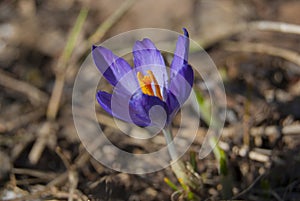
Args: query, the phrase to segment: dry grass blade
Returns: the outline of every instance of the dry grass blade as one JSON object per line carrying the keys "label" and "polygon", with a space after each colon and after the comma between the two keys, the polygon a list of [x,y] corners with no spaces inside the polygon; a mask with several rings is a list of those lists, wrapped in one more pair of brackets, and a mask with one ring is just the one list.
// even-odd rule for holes
{"label": "dry grass blade", "polygon": [[55,139],[57,129],[57,125],[54,123],[49,121],[45,121],[41,126],[37,134],[38,134],[38,137],[33,146],[29,154],[29,160],[31,163],[32,164],[36,164],[42,155],[43,152],[45,147],[48,145],[50,145],[56,143],[56,137]]}
{"label": "dry grass blade", "polygon": [[65,77],[66,70],[67,64],[72,53],[74,49],[80,32],[87,16],[88,12],[87,8],[82,8],[78,16],[74,26],[71,32],[64,50],[56,66],[56,78],[54,86],[50,100],[48,105],[47,114],[47,118],[50,119],[55,119],[56,116],[58,111],[61,98],[63,92]]}
{"label": "dry grass blade", "polygon": [[70,184],[69,188],[69,192],[68,201],[73,201],[75,192],[76,188],[77,190],[78,180],[79,180],[78,177],[78,173],[74,170],[70,170],[68,175],[68,179]]}
{"label": "dry grass blade", "polygon": [[18,174],[27,175],[43,179],[48,179],[50,180],[56,178],[57,174],[53,172],[45,172],[37,170],[30,169],[18,168],[13,168],[12,171],[14,174]]}

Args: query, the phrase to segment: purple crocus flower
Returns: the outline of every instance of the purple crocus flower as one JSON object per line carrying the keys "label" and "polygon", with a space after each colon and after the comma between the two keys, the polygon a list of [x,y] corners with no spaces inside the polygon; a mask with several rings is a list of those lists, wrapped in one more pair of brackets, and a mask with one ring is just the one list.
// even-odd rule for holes
{"label": "purple crocus flower", "polygon": [[[179,35],[170,69],[169,75],[163,58],[160,51],[158,50],[150,39],[146,38],[141,41],[136,41],[133,48],[133,55],[134,69],[129,65],[127,61],[115,55],[107,48],[100,46],[92,46],[92,53],[93,59],[96,66],[106,79],[113,87],[113,95],[104,91],[98,91],[96,96],[97,100],[104,110],[113,116],[124,121],[135,124],[142,127],[149,126],[168,126],[179,109],[189,96],[192,88],[194,76],[192,68],[188,63],[189,41],[189,36],[187,30],[183,28],[184,35]],[[164,109],[165,121],[160,125],[161,112],[153,112],[154,116],[150,116],[150,111],[153,106],[158,106]]]}

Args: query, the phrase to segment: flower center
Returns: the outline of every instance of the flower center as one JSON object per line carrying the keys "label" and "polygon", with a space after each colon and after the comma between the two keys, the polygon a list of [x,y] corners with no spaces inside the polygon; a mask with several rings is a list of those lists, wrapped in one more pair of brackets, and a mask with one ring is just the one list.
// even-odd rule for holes
{"label": "flower center", "polygon": [[155,96],[163,100],[160,90],[160,86],[159,86],[157,81],[152,71],[148,70],[147,73],[147,75],[144,75],[140,72],[137,73],[137,78],[140,86],[143,93],[147,95]]}

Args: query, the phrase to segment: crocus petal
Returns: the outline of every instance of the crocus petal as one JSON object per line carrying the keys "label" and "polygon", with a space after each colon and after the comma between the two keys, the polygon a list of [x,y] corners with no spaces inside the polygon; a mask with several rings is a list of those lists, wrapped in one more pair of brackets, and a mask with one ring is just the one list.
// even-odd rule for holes
{"label": "crocus petal", "polygon": [[[124,99],[127,95],[125,93],[119,94],[121,93],[115,93],[114,96],[104,91],[98,91],[96,97],[97,100],[101,107],[108,113],[112,116],[119,119],[127,122],[132,123],[130,120],[129,114],[126,114],[125,111],[129,106],[128,105]],[[112,99],[113,97],[114,101],[112,103]],[[113,109],[112,107],[113,104]]]}
{"label": "crocus petal", "polygon": [[[157,124],[155,122],[159,122],[158,124],[161,124],[168,121],[166,118],[167,118],[167,106],[165,102],[161,101],[158,97],[146,95],[141,92],[137,92],[137,93],[133,95],[132,99],[130,101],[130,115],[132,120],[136,125],[144,127],[147,126],[156,126],[160,127],[162,125],[154,125]],[[149,115],[149,114],[151,107],[154,111],[156,119],[152,119],[154,122],[151,122]],[[155,106],[159,106],[159,110],[158,111],[158,107],[153,107]],[[160,109],[163,109],[163,111],[161,110]],[[161,113],[164,112],[164,114]]]}
{"label": "crocus petal", "polygon": [[144,75],[146,75],[148,70],[151,70],[155,76],[158,82],[159,86],[164,87],[167,82],[168,78],[167,72],[165,67],[165,63],[160,51],[158,50],[150,39],[145,38],[141,41],[136,41],[136,42],[133,48],[134,64],[137,71],[141,71]]}
{"label": "crocus petal", "polygon": [[[118,82],[124,75],[132,70],[131,66],[122,58],[119,57],[115,55],[108,49],[101,46],[93,46],[92,49],[92,53],[93,59],[95,64],[99,70],[108,81],[109,81],[114,87]],[[131,84],[138,86],[137,82],[133,81]]]}
{"label": "crocus petal", "polygon": [[171,64],[171,77],[175,75],[182,67],[188,63],[189,44],[189,35],[186,29],[184,28],[183,27],[184,35],[179,36],[177,41],[176,48],[174,53],[174,57]]}
{"label": "crocus petal", "polygon": [[[173,78],[171,78],[170,84],[168,90],[176,97],[178,102],[179,102],[180,106],[186,101],[189,96],[190,95],[193,84],[194,76],[192,68],[188,63],[181,68]],[[177,108],[172,108],[172,110],[175,110]]]}
{"label": "crocus petal", "polygon": [[[166,94],[167,100],[166,98],[166,103],[168,107],[168,111],[169,119],[167,120],[172,121],[173,118],[178,111],[179,111],[180,105],[179,100],[178,102],[177,98],[171,91],[167,90],[166,89],[167,96]],[[172,122],[167,122],[170,123]]]}
{"label": "crocus petal", "polygon": [[[98,102],[102,108],[112,116],[119,119],[129,123],[133,123],[142,127],[153,126],[161,127],[165,125],[158,125],[167,121],[167,105],[157,97],[151,96],[146,95],[139,91],[135,94],[129,99],[129,102],[123,101],[126,94],[117,93],[113,95],[103,91],[98,91],[96,97]],[[152,107],[157,118],[152,123],[149,115],[150,111]],[[158,108],[153,108],[153,106],[158,106],[164,110],[165,115],[161,113],[161,110],[154,110]],[[113,104],[112,98],[115,100]],[[130,114],[125,114],[128,112]]]}
{"label": "crocus petal", "polygon": [[111,115],[112,115],[111,106],[111,100],[112,94],[110,94],[106,92],[102,91],[98,91],[96,97],[97,100],[101,107],[107,112]]}

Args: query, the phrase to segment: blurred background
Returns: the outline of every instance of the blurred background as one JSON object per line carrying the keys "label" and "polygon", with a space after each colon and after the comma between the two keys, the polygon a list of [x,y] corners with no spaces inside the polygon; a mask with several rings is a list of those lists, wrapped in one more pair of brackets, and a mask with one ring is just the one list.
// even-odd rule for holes
{"label": "blurred background", "polygon": [[[225,86],[227,98],[227,112],[226,121],[219,144],[226,158],[226,175],[222,174],[218,157],[212,154],[197,163],[196,167],[203,180],[202,199],[218,200],[225,198],[244,200],[300,200],[300,194],[300,76],[300,11],[300,0],[168,0],[160,1],[138,0],[102,0],[96,1],[74,0],[1,0],[0,5],[0,200],[163,200],[181,200],[164,181],[165,176],[176,184],[176,179],[169,169],[145,175],[131,175],[110,170],[100,164],[89,155],[79,141],[73,122],[71,107],[72,86],[79,67],[89,53],[92,44],[98,44],[115,35],[138,28],[161,28],[179,32],[185,27],[189,30],[190,37],[201,45],[211,57],[220,71]],[[116,144],[124,150],[135,153],[145,153],[158,148],[157,141],[142,144],[128,139],[122,140],[113,138],[118,131],[111,118],[101,108],[97,108],[97,113],[101,125]],[[191,151],[199,149],[208,125],[207,119],[201,119],[202,123]],[[201,50],[193,49],[192,59],[196,60],[200,58]],[[187,153],[182,159],[187,160],[192,156]],[[201,83],[201,77],[196,77],[195,83]],[[196,84],[195,88],[201,91],[200,85]],[[204,101],[209,97],[202,93]]]}

